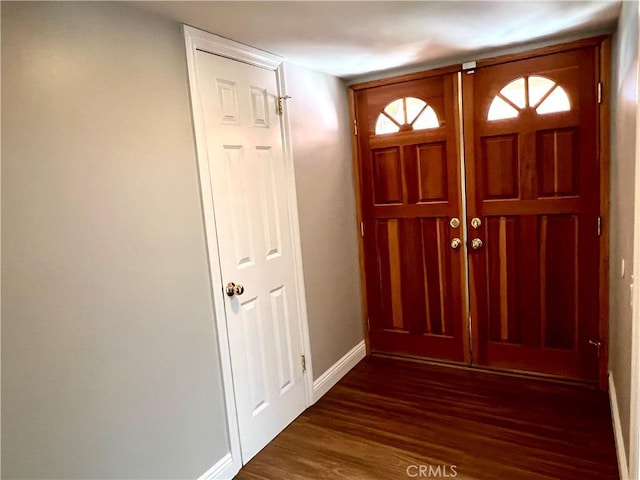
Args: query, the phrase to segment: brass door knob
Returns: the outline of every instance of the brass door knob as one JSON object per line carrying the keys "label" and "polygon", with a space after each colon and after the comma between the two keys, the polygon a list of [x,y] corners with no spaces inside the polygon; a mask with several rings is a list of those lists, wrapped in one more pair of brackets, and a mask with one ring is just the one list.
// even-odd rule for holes
{"label": "brass door knob", "polygon": [[451,244],[450,244],[452,249],[458,249],[461,245],[462,243],[461,239],[456,237],[451,240]]}
{"label": "brass door knob", "polygon": [[451,218],[449,223],[451,228],[457,229],[460,225],[460,221],[458,218],[454,217],[455,218]]}
{"label": "brass door knob", "polygon": [[239,296],[243,294],[244,292],[244,286],[240,284],[236,284],[233,282],[229,282],[226,287],[225,291],[226,293],[229,297],[233,297],[235,295]]}
{"label": "brass door knob", "polygon": [[474,238],[473,240],[472,238],[471,245],[472,249],[476,250],[480,249],[483,245],[483,243],[481,239],[479,238]]}
{"label": "brass door knob", "polygon": [[476,217],[475,217],[470,221],[472,228],[477,229],[482,225],[482,222],[480,218]]}

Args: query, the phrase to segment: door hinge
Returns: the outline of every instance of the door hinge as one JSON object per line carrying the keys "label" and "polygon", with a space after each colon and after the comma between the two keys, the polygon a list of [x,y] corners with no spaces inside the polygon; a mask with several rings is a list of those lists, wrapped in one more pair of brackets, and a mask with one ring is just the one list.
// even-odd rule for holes
{"label": "door hinge", "polygon": [[278,115],[282,116],[284,111],[284,100],[290,99],[292,97],[288,95],[278,97],[277,107],[277,111]]}
{"label": "door hinge", "polygon": [[597,235],[600,236],[601,236],[602,232],[602,220],[600,216],[598,216],[597,219]]}
{"label": "door hinge", "polygon": [[364,237],[364,223],[362,222],[360,222],[360,232],[362,237]]}
{"label": "door hinge", "polygon": [[301,355],[301,363],[303,372],[306,372],[306,359],[305,355]]}
{"label": "door hinge", "polygon": [[602,82],[598,82],[597,89],[597,100],[598,104],[601,104],[602,102]]}
{"label": "door hinge", "polygon": [[468,347],[469,351],[469,364],[474,365],[473,351],[472,344],[473,344],[472,337],[472,331],[473,333],[472,325],[472,317],[471,313],[469,313],[468,318],[468,323],[469,345]]}
{"label": "door hinge", "polygon": [[353,120],[354,131],[354,135],[356,136],[358,135],[357,124],[357,120]]}
{"label": "door hinge", "polygon": [[592,346],[596,347],[596,349],[598,357],[600,356],[600,349],[602,344],[600,340],[589,340],[588,343]]}

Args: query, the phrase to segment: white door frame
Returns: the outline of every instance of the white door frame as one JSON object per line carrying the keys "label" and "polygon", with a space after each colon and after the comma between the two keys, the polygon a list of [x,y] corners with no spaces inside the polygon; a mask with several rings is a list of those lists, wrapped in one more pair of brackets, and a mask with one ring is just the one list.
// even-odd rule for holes
{"label": "white door frame", "polygon": [[[631,360],[630,413],[628,474],[631,479],[638,478],[640,474],[640,104],[636,103],[636,149],[634,162],[635,166],[634,232],[633,263],[633,274],[634,278],[632,286],[632,341]],[[634,40],[640,50],[640,34]],[[633,13],[640,20],[640,3],[637,11]],[[640,79],[640,65],[639,63],[637,74]],[[622,448],[624,453],[624,444]]]}
{"label": "white door frame", "polygon": [[[223,284],[211,187],[204,118],[197,80],[196,50],[203,51],[273,71],[276,73],[280,98],[287,96],[283,58],[215,35],[184,24],[184,31],[189,82],[199,175],[200,193],[203,210],[212,294],[226,406],[230,448],[230,452],[201,477],[202,479],[229,478],[235,475],[242,466],[237,414],[224,302]],[[313,403],[313,378],[301,252],[289,116],[284,107],[281,119],[283,151],[286,166],[287,198],[290,220],[295,274],[296,280],[295,285],[299,308],[298,314],[301,325],[301,339],[307,367],[304,373],[306,401],[307,408]]]}

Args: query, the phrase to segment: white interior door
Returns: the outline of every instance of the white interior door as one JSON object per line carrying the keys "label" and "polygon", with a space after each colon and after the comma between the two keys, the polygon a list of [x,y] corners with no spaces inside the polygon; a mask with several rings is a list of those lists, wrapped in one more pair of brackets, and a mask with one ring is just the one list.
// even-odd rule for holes
{"label": "white interior door", "polygon": [[222,281],[225,286],[230,282],[243,287],[232,296],[224,295],[226,319],[243,463],[250,459],[306,408],[305,385],[301,359],[303,352],[301,325],[291,224],[291,210],[287,200],[288,178],[282,144],[282,128],[277,110],[278,86],[275,72],[208,53],[197,51],[196,56],[198,89],[202,104],[212,198],[213,203]]}

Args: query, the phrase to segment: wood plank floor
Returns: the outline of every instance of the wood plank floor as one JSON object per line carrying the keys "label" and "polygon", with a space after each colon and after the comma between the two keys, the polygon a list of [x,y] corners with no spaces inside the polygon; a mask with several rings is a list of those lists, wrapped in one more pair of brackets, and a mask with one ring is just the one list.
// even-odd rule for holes
{"label": "wood plank floor", "polygon": [[372,357],[364,360],[319,401],[306,411],[249,462],[238,474],[237,479],[308,480],[442,478],[489,480],[603,480],[619,478],[607,393],[533,379],[512,377],[469,370]]}

